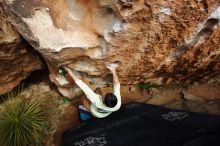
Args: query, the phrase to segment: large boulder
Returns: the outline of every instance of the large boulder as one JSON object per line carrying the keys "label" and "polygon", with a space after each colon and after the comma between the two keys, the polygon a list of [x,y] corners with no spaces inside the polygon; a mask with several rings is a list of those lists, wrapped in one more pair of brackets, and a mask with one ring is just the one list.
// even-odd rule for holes
{"label": "large boulder", "polygon": [[[120,79],[123,84],[134,84],[140,82],[154,82],[161,83],[195,81],[203,79],[208,79],[220,72],[219,68],[220,38],[219,34],[220,30],[219,24],[220,14],[220,0],[194,0],[180,0],[176,1],[172,0],[76,0],[61,0],[57,1],[51,0],[2,0],[2,4],[10,22],[15,26],[20,33],[44,58],[49,68],[51,81],[57,84],[61,93],[69,97],[73,97],[77,94],[79,90],[70,86],[66,85],[66,80],[58,74],[58,67],[65,65],[78,72],[82,77],[87,79],[93,87],[102,86],[111,81],[109,72],[105,67],[106,63],[118,60],[121,61],[121,65],[118,69]],[[63,84],[63,86],[58,85]]]}
{"label": "large boulder", "polygon": [[33,49],[28,49],[32,47],[22,39],[17,32],[10,24],[10,23],[6,21],[7,16],[4,13],[2,7],[0,7],[0,63],[0,95],[8,92],[14,88],[16,86],[33,71],[39,69],[43,68],[43,64],[36,52],[35,53]]}

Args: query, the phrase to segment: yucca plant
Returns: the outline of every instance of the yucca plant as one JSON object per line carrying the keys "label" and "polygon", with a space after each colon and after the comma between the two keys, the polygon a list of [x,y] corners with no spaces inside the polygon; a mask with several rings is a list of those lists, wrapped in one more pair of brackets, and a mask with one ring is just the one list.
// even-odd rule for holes
{"label": "yucca plant", "polygon": [[10,99],[4,103],[5,105],[3,109],[0,114],[0,141],[1,145],[6,146],[25,146],[29,144],[30,143],[38,143],[42,140],[43,132],[44,127],[45,129],[46,121],[46,115],[44,111],[41,106],[41,102],[38,100],[33,99],[29,100],[22,100],[18,98],[12,98],[14,99]]}

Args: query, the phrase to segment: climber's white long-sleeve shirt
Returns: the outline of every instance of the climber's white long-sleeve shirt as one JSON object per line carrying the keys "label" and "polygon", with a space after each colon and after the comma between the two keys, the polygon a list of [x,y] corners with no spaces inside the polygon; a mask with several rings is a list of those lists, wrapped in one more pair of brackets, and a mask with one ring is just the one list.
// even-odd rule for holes
{"label": "climber's white long-sleeve shirt", "polygon": [[119,110],[119,109],[121,105],[120,85],[121,84],[114,84],[113,86],[114,90],[113,94],[117,97],[117,103],[115,107],[111,108],[104,105],[102,96],[93,92],[93,90],[88,87],[82,80],[76,80],[75,82],[82,90],[90,101],[91,101],[90,110],[93,115],[98,118],[103,118],[107,116],[113,112]]}

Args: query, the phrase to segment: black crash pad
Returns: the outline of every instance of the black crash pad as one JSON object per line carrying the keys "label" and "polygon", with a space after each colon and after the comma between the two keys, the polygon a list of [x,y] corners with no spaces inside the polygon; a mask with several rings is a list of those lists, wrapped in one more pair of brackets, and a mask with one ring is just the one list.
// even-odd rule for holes
{"label": "black crash pad", "polygon": [[131,103],[122,106],[120,110],[103,119],[99,119],[93,118],[86,122],[75,128],[70,129],[63,133],[61,141],[61,146],[220,146],[220,116],[214,115],[196,113],[188,112],[177,110],[170,109],[160,106],[138,103]]}

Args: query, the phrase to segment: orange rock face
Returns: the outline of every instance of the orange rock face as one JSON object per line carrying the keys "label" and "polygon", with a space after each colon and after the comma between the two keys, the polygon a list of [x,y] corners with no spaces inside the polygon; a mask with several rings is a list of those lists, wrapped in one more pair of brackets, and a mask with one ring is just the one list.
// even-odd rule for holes
{"label": "orange rock face", "polygon": [[200,80],[204,78],[208,79],[219,72],[219,56],[220,42],[219,38],[220,0],[214,0],[204,1],[180,0],[176,1],[172,0],[133,0],[129,1],[125,0],[60,0],[56,2],[52,0],[40,0],[36,1],[22,0],[3,0],[2,4],[10,22],[14,25],[21,34],[36,50],[40,52],[46,61],[50,70],[50,78],[59,88],[60,92],[69,97],[74,97],[79,90],[65,84],[68,83],[58,73],[58,66],[66,65],[72,69],[79,72],[82,77],[88,79],[93,86],[100,87],[110,82],[109,77],[109,71],[105,68],[105,64],[117,60],[121,61],[121,65],[118,69],[120,79],[123,84],[134,84],[140,82],[156,82],[162,84],[173,82],[183,82]]}
{"label": "orange rock face", "polygon": [[37,53],[32,50],[28,49],[27,43],[25,44],[24,40],[22,40],[18,34],[6,20],[6,16],[5,16],[1,7],[0,8],[0,73],[0,94],[3,94],[8,92],[16,86],[33,71],[39,69],[41,69],[43,66],[42,62],[41,62]]}

